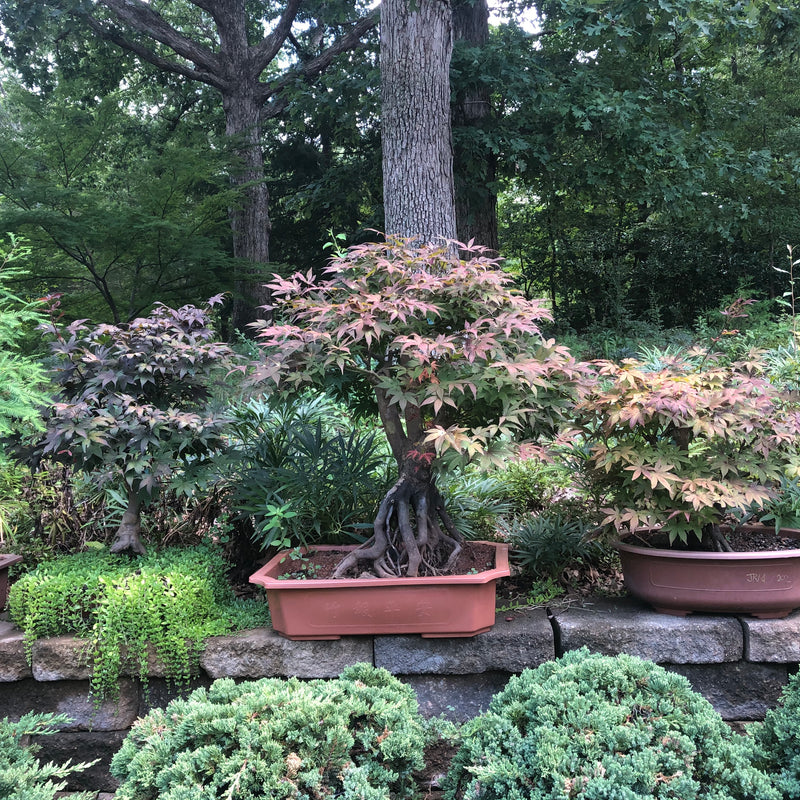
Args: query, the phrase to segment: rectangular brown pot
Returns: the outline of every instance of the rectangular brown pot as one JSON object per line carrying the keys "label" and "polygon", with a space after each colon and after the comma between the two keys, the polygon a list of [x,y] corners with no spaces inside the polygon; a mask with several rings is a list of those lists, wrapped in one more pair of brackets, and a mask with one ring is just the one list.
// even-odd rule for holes
{"label": "rectangular brown pot", "polygon": [[21,561],[23,556],[11,554],[0,554],[0,611],[5,609],[8,597],[9,581],[9,567]]}
{"label": "rectangular brown pot", "polygon": [[[337,639],[344,635],[420,634],[424,637],[468,637],[489,630],[495,622],[495,588],[497,579],[509,575],[508,544],[484,543],[495,548],[495,568],[472,574],[410,578],[278,579],[286,570],[287,551],[281,552],[250,577],[251,582],[265,587],[274,629],[287,638],[297,640]],[[344,551],[355,549],[339,546],[320,546],[314,549]]]}

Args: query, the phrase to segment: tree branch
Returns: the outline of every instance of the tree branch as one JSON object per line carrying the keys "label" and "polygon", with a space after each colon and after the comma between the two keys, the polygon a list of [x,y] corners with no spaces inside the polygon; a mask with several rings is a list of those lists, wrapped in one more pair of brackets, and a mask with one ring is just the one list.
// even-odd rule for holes
{"label": "tree branch", "polygon": [[214,53],[183,34],[170,25],[146,3],[141,0],[101,0],[102,4],[112,11],[116,18],[129,25],[135,30],[167,46],[179,55],[195,64],[198,68],[212,72],[218,71],[220,65]]}
{"label": "tree branch", "polygon": [[269,119],[279,114],[286,106],[288,102],[276,96],[290,85],[298,81],[315,77],[329,67],[335,57],[358,46],[364,34],[377,25],[380,18],[380,5],[360,20],[352,28],[316,57],[306,62],[300,67],[289,70],[284,75],[265,85],[265,100],[274,98],[273,103],[265,109],[264,118]]}
{"label": "tree branch", "polygon": [[156,52],[142,44],[129,39],[117,30],[92,17],[87,17],[87,23],[92,30],[104,39],[137,56],[142,60],[162,70],[210,85],[222,91],[226,85],[216,73],[207,71],[195,69],[187,65],[159,56]]}
{"label": "tree branch", "polygon": [[274,30],[262,40],[260,44],[254,48],[252,54],[254,66],[256,70],[255,74],[260,74],[275,57],[291,32],[291,28],[302,0],[289,0]]}

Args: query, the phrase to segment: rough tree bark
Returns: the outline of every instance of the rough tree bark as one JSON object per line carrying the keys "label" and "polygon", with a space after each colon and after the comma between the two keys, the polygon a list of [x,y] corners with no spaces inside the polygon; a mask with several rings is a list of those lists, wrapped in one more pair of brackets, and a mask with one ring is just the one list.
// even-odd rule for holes
{"label": "rough tree bark", "polygon": [[349,30],[316,55],[277,75],[266,70],[278,57],[292,33],[292,28],[302,0],[289,0],[269,34],[254,42],[247,34],[258,27],[252,18],[253,12],[246,0],[187,0],[213,21],[205,33],[216,33],[217,41],[213,47],[168,23],[147,0],[97,0],[80,6],[82,17],[95,33],[161,70],[209,85],[221,94],[227,131],[241,160],[241,169],[231,176],[233,185],[243,189],[243,202],[230,213],[234,252],[243,267],[235,282],[234,328],[242,330],[261,313],[258,308],[269,301],[257,268],[269,260],[269,195],[264,182],[263,156],[260,141],[264,121],[283,112],[288,102],[283,91],[298,80],[314,78],[326,70],[336,56],[358,46],[365,33],[378,23],[378,12],[374,11],[354,22]]}
{"label": "rough tree bark", "polygon": [[[455,201],[456,207],[457,239],[462,242],[473,240],[495,252],[499,250],[497,213],[497,196],[492,186],[496,178],[497,157],[486,149],[477,149],[476,145],[459,145],[457,138],[454,151]],[[453,0],[453,27],[454,39],[479,48],[489,41],[489,10],[486,0]],[[481,128],[491,120],[492,113],[489,87],[473,85],[459,92],[452,103],[452,123],[455,128]]]}
{"label": "rough tree bark", "polygon": [[381,59],[383,186],[386,233],[415,238],[422,242],[456,238],[455,205],[453,179],[453,157],[450,122],[450,94],[449,71],[452,48],[452,18],[449,0],[383,0],[381,8]]}

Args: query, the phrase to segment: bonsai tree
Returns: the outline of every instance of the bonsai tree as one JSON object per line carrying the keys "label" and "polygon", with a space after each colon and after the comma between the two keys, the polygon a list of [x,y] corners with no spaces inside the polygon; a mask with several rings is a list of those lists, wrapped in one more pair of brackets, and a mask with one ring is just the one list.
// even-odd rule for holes
{"label": "bonsai tree", "polygon": [[698,350],[679,356],[667,356],[654,366],[630,358],[619,364],[607,361],[594,362],[595,371],[583,384],[582,397],[575,410],[578,429],[577,447],[583,454],[584,475],[596,496],[606,498],[601,527],[616,534],[657,527],[668,535],[670,544],[678,540],[685,543],[692,534],[711,549],[731,550],[718,526],[726,512],[759,510],[770,500],[781,477],[798,477],[800,458],[796,444],[800,426],[800,414],[764,375],[758,354],[727,366],[717,363],[711,354]]}
{"label": "bonsai tree", "polygon": [[54,319],[41,327],[53,337],[52,349],[55,360],[53,376],[60,392],[46,421],[47,427],[40,449],[42,456],[58,459],[95,474],[100,482],[123,481],[128,503],[110,551],[146,552],[140,538],[142,505],[175,470],[189,466],[196,467],[222,445],[221,433],[226,419],[210,407],[212,376],[231,362],[232,350],[216,340],[209,319],[210,308],[222,298],[214,297],[204,309],[188,305],[176,310],[159,304],[150,315],[119,326],[104,324],[92,326],[82,319],[62,328]]}
{"label": "bonsai tree", "polygon": [[292,392],[305,385],[336,386],[355,398],[366,387],[373,399],[400,474],[378,508],[371,539],[341,562],[336,573],[340,577],[360,562],[367,562],[378,576],[431,574],[451,569],[461,549],[461,537],[448,515],[435,484],[436,465],[446,457],[497,459],[497,443],[509,443],[515,436],[536,434],[544,424],[552,423],[566,407],[578,368],[566,349],[544,339],[538,324],[551,316],[539,302],[527,300],[511,287],[512,279],[477,247],[457,245],[469,260],[459,258],[450,244],[416,246],[394,237],[385,243],[364,244],[336,254],[320,280],[310,273],[275,279],[268,287],[274,299],[272,323],[256,323],[265,358],[257,369],[257,379],[274,382],[281,391]]}

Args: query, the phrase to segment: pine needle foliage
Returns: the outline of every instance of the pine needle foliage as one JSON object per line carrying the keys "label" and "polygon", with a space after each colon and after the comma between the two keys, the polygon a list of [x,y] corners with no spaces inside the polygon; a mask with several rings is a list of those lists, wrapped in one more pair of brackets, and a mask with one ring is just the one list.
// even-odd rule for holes
{"label": "pine needle foliage", "polygon": [[[85,770],[95,762],[57,765],[53,763],[42,764],[35,756],[36,745],[24,745],[27,736],[54,734],[58,726],[69,721],[65,715],[46,714],[30,712],[13,723],[7,718],[0,719],[0,798],[7,800],[51,800],[67,786],[66,778],[74,772]],[[94,793],[73,793],[70,800],[90,800]]]}
{"label": "pine needle foliage", "polygon": [[505,689],[494,697],[487,712],[466,725],[464,741],[448,775],[445,798],[451,800],[561,800],[568,797],[589,800],[650,800],[654,798],[677,798],[683,800],[780,800],[769,776],[752,765],[751,741],[733,732],[704,698],[692,690],[687,680],[645,660],[623,654],[615,657],[592,654],[584,648],[511,678]]}
{"label": "pine needle foliage", "polygon": [[795,800],[800,797],[800,673],[795,673],[790,678],[779,699],[777,707],[767,712],[764,722],[754,727],[753,734],[759,746],[759,755],[757,761],[760,767],[769,771],[774,777],[775,783],[785,800]]}
{"label": "pine needle foliage", "polygon": [[29,659],[36,639],[69,633],[88,640],[87,658],[92,668],[91,692],[98,701],[117,694],[120,673],[131,672],[147,683],[149,657],[154,654],[165,665],[168,678],[178,685],[185,684],[196,670],[198,656],[206,638],[265,623],[263,603],[236,601],[225,575],[226,565],[218,551],[208,545],[189,549],[173,548],[151,553],[138,560],[105,552],[68,555],[43,564],[18,579],[11,588],[9,599],[10,618],[22,629]]}
{"label": "pine needle foliage", "polygon": [[268,679],[238,683],[226,677],[139,719],[111,763],[111,773],[121,781],[116,800],[222,800],[250,800],[255,798],[313,800],[336,797],[351,800],[397,800],[412,797],[412,772],[422,766],[424,734],[414,692],[384,670],[363,663],[347,668],[337,680]]}

